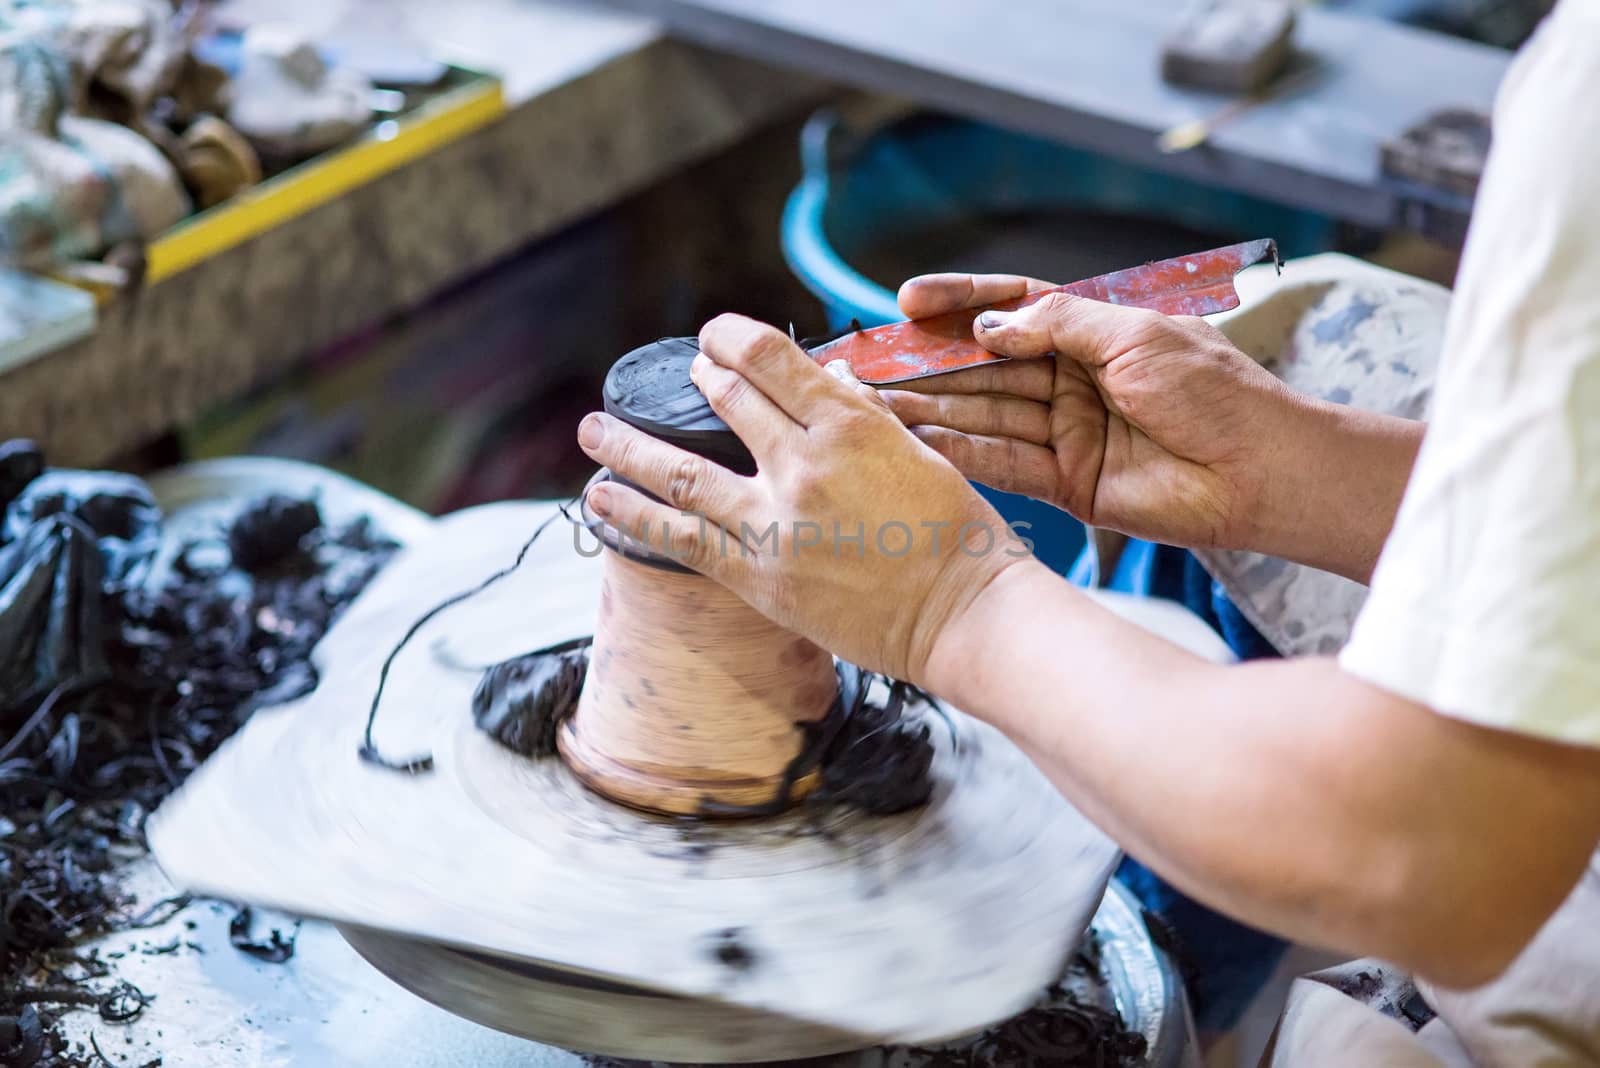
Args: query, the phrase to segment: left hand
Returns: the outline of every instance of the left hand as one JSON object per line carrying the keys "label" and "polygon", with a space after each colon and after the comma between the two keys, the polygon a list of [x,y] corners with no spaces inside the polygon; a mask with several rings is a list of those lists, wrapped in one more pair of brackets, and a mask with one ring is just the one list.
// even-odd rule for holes
{"label": "left hand", "polygon": [[[982,313],[974,323],[974,340],[1010,360],[914,381],[883,393],[885,401],[918,435],[976,482],[1050,502],[1090,525],[1184,547],[1246,548],[1263,524],[1277,517],[1282,488],[1293,487],[1300,460],[1288,472],[1274,469],[1312,415],[1317,402],[1297,394],[1200,318],[1171,316],[1060,293],[1047,293],[1023,310]],[[943,274],[917,277],[902,285],[898,299],[908,316],[918,318],[1019,297],[1049,285],[1020,276]],[[1306,502],[1294,493],[1283,509],[1296,518],[1306,513]],[[1334,500],[1324,488],[1313,500]]]}
{"label": "left hand", "polygon": [[[746,477],[655,439],[602,412],[589,414],[579,428],[579,443],[590,457],[662,499],[662,504],[615,482],[600,484],[589,493],[588,506],[609,524],[628,532],[671,530],[671,550],[683,563],[727,586],[764,614],[862,667],[922,685],[931,651],[946,627],[999,573],[1029,558],[998,515],[951,464],[910,434],[869,386],[843,380],[819,366],[782,332],[740,316],[723,315],[705,326],[690,376],[716,412],[744,442],[757,462],[758,474]],[[761,540],[775,524],[776,539]]]}

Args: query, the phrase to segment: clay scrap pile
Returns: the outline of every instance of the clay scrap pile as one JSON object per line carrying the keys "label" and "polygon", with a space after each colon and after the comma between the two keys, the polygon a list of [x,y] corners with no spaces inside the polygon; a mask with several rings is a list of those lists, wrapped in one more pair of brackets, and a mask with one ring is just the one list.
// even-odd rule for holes
{"label": "clay scrap pile", "polygon": [[[75,1058],[51,1027],[55,1013],[71,1009],[97,1011],[108,1020],[127,1019],[142,1009],[150,993],[117,981],[111,963],[74,951],[80,941],[145,919],[128,913],[117,873],[123,863],[144,853],[144,818],[258,708],[291,701],[317,686],[310,650],[396,549],[366,522],[330,528],[312,501],[269,496],[245,508],[226,526],[176,546],[163,537],[163,516],[142,481],[115,473],[50,470],[30,442],[0,444],[0,796],[0,1062],[10,1068],[99,1063],[91,1050]],[[260,957],[251,937],[246,915],[237,942]]]}

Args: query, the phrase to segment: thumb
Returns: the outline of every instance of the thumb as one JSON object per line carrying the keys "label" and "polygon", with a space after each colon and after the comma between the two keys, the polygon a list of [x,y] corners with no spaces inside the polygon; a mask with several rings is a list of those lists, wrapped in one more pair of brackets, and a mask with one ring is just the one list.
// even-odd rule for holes
{"label": "thumb", "polygon": [[852,387],[855,392],[870,404],[886,411],[890,410],[887,400],[873,387],[859,381],[847,360],[840,358],[827,363],[824,369],[836,378]]}
{"label": "thumb", "polygon": [[1117,337],[1126,334],[1135,319],[1141,320],[1155,314],[1143,309],[1127,308],[1063,293],[1049,293],[1029,306],[1013,311],[985,310],[974,321],[974,338],[987,349],[998,354],[1018,358],[1037,358],[1053,353],[1095,365],[1107,363],[1115,353]]}

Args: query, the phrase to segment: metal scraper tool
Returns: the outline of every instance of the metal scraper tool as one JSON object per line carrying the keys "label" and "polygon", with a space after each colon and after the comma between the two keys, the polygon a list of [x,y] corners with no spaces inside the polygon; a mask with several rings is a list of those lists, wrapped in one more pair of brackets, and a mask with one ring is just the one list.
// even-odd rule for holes
{"label": "metal scraper tool", "polygon": [[811,357],[823,365],[844,358],[860,381],[877,386],[890,385],[1008,359],[984,349],[973,338],[973,322],[984,310],[1017,310],[1053,293],[1065,293],[1124,306],[1152,309],[1170,315],[1209,315],[1239,306],[1233,278],[1242,268],[1269,260],[1278,264],[1277,246],[1272,239],[1261,239],[1139,266],[1033,293],[1004,302],[856,331],[810,350]]}

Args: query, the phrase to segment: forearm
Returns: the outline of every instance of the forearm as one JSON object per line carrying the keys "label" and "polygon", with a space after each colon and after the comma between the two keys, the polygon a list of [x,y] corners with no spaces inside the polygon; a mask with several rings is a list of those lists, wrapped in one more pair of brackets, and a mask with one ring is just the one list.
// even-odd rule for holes
{"label": "forearm", "polygon": [[[1349,946],[1352,933],[1332,913],[1348,880],[1347,860],[1362,849],[1357,813],[1335,804],[1327,777],[1337,769],[1304,765],[1303,752],[1325,728],[1300,708],[1293,715],[1297,745],[1282,737],[1269,719],[1219,700],[1232,686],[1228,669],[1209,664],[1114,617],[1086,598],[1034,579],[1029,585],[1026,615],[1010,615],[1005,603],[1021,601],[1014,589],[979,603],[962,629],[969,634],[1007,634],[1006,641],[983,641],[951,676],[931,679],[935,689],[1008,734],[1085,814],[1127,849],[1186,892],[1223,911],[1312,943]],[[1299,674],[1325,670],[1322,664],[1292,664]],[[1028,619],[1025,629],[1008,620]]]}
{"label": "forearm", "polygon": [[[1569,889],[1588,852],[1553,849],[1543,842],[1488,842],[1485,836],[1505,825],[1507,792],[1555,821],[1571,799],[1544,795],[1535,775],[1510,783],[1481,733],[1411,705],[1403,713],[1371,701],[1371,689],[1323,659],[1225,667],[1209,664],[1116,617],[1052,576],[1018,566],[999,578],[937,645],[928,676],[931,688],[1008,734],[1088,817],[1135,855],[1199,901],[1299,941],[1386,956],[1446,982],[1475,982],[1502,965]],[[1503,875],[1508,869],[1525,873],[1537,890],[1507,900]]]}
{"label": "forearm", "polygon": [[1281,431],[1262,442],[1258,497],[1246,508],[1234,546],[1327,570],[1366,584],[1392,526],[1425,431],[1425,424],[1295,395],[1286,407]]}

